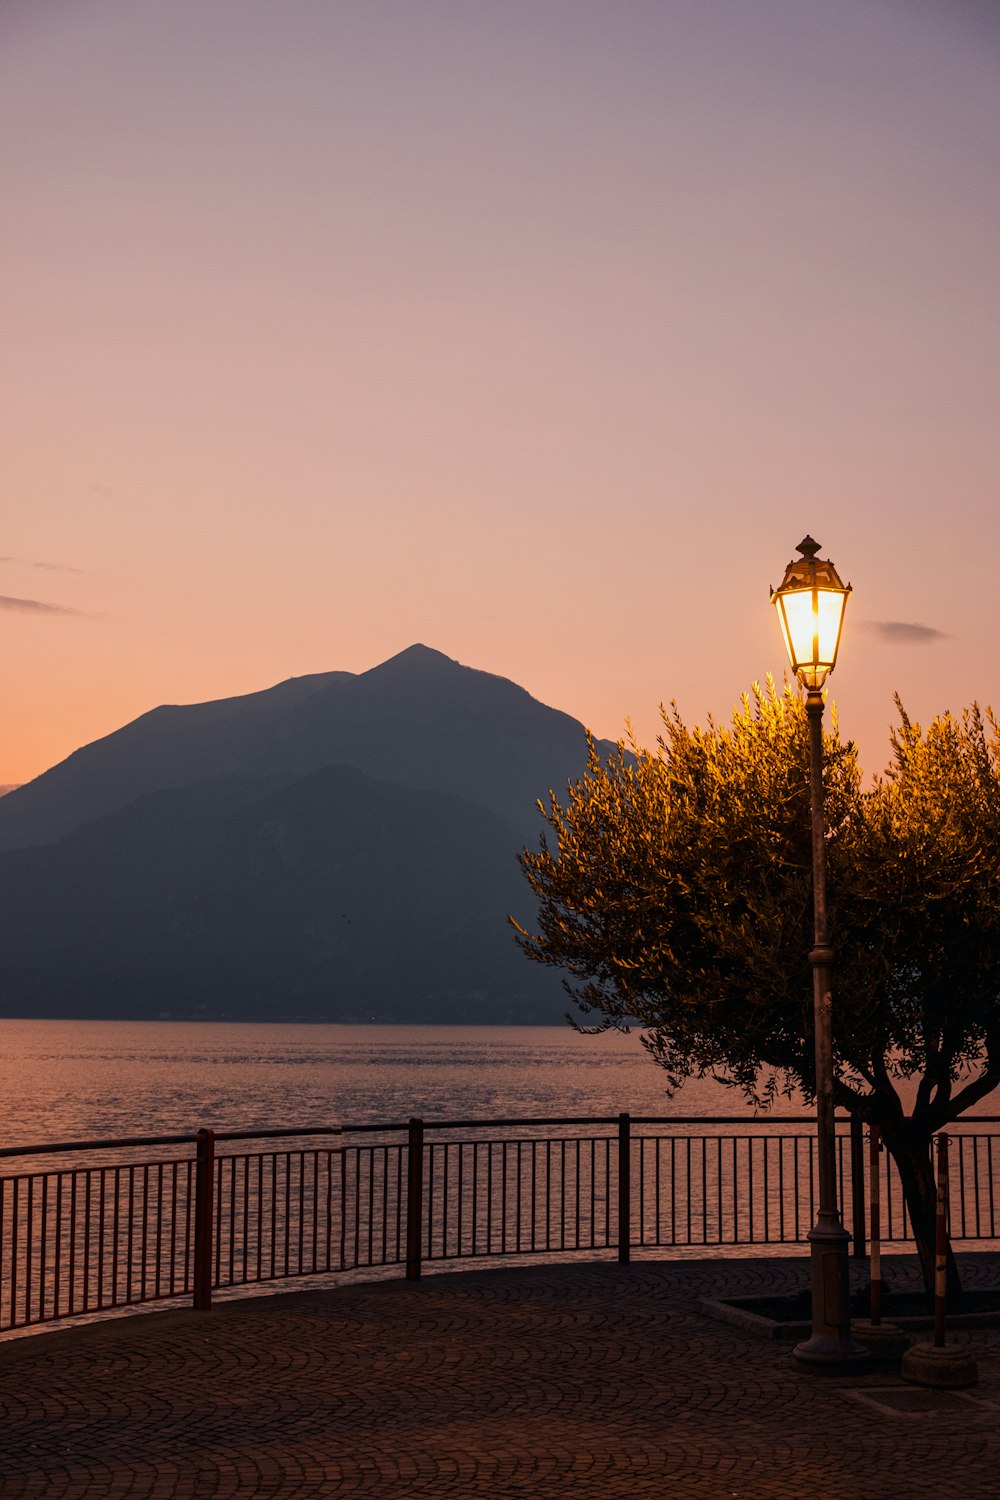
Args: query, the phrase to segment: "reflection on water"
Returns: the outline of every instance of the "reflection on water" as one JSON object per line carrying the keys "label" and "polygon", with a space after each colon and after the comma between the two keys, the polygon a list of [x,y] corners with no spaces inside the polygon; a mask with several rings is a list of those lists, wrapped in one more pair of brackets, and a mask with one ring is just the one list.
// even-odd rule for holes
{"label": "reflection on water", "polygon": [[[405,1120],[415,1113],[428,1119],[618,1114],[711,1114],[746,1116],[742,1096],[709,1080],[689,1083],[672,1102],[666,1096],[661,1072],[650,1062],[636,1035],[581,1036],[568,1027],[446,1027],[21,1020],[0,1022],[0,1086],[5,1103],[4,1145],[149,1133],[183,1133],[205,1125],[223,1129]],[[780,1113],[799,1112],[802,1105],[782,1103]]]}

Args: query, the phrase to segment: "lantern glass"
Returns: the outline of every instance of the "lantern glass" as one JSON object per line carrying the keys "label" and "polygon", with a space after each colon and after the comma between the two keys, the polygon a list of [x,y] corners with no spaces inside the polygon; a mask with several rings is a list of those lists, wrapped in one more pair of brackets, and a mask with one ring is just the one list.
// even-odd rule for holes
{"label": "lantern glass", "polygon": [[836,662],[847,596],[851,592],[850,585],[844,586],[831,562],[817,559],[818,545],[808,536],[798,549],[804,557],[789,564],[781,587],[772,594],[792,668],[808,688],[820,688]]}
{"label": "lantern glass", "polygon": [[836,660],[847,596],[845,592],[821,589],[816,590],[816,604],[817,664],[825,667],[828,672],[832,670]]}

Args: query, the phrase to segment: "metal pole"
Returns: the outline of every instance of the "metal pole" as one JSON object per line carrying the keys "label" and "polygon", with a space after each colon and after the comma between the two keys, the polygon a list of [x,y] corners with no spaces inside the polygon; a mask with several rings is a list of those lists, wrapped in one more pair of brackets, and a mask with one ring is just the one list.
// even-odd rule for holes
{"label": "metal pole", "polygon": [[626,1112],[619,1114],[618,1159],[618,1257],[620,1263],[629,1263],[630,1257],[631,1213],[631,1189],[630,1166],[631,1159],[630,1138],[630,1115]]}
{"label": "metal pole", "polygon": [[421,1279],[421,1256],[423,1193],[423,1121],[417,1117],[411,1117],[408,1129],[407,1160],[406,1280],[416,1281]]}
{"label": "metal pole", "polygon": [[800,1367],[824,1373],[841,1373],[867,1366],[870,1352],[854,1342],[850,1328],[849,1291],[849,1236],[843,1227],[838,1207],[833,1080],[832,1012],[831,977],[833,951],[828,942],[824,834],[822,720],[823,700],[820,688],[807,689],[806,709],[809,729],[812,856],[814,911],[814,943],[809,955],[813,971],[819,1203],[816,1222],[808,1237],[811,1246],[812,1336],[793,1350],[793,1358]]}
{"label": "metal pole", "polygon": [[937,1137],[936,1243],[935,1272],[934,1347],[943,1348],[945,1344],[946,1321],[948,1232],[949,1186],[949,1160],[948,1156],[949,1138],[944,1132]]}
{"label": "metal pole", "polygon": [[209,1129],[200,1129],[197,1133],[195,1183],[194,1245],[193,1259],[194,1281],[194,1309],[207,1311],[211,1309],[214,1212],[215,1133]]}
{"label": "metal pole", "polygon": [[864,1259],[866,1254],[865,1223],[866,1215],[863,1124],[860,1118],[852,1116],[850,1122],[852,1200],[853,1254],[856,1259]]}
{"label": "metal pole", "polygon": [[873,1326],[879,1326],[881,1319],[881,1229],[879,1155],[881,1147],[879,1128],[873,1124],[870,1128],[870,1195],[871,1228],[870,1233],[871,1249],[870,1272],[870,1321]]}

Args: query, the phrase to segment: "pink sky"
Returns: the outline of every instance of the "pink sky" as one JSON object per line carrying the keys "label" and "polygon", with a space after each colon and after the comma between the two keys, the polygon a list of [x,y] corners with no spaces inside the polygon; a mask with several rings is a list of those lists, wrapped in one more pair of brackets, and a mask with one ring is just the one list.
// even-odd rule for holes
{"label": "pink sky", "polygon": [[0,614],[1,783],[19,783],[152,706],[249,692],[293,674],[369,667],[416,640],[515,681],[612,738],[631,714],[642,738],[655,735],[657,702],[675,697],[689,721],[726,713],[744,686],[785,663],[767,592],[808,530],[854,586],[833,693],[870,769],[884,763],[894,689],[918,718],[971,700],[996,701],[1000,340],[1000,12],[971,0],[411,0],[8,0],[0,12],[0,155],[3,161]]}

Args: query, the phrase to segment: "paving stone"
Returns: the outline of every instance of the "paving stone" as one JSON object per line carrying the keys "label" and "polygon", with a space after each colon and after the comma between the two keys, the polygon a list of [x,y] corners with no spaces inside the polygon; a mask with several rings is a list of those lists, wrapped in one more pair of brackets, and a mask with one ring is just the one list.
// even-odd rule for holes
{"label": "paving stone", "polygon": [[[385,1280],[218,1303],[211,1313],[156,1312],[0,1342],[0,1497],[9,1500],[217,1500],[254,1496],[442,1500],[548,1500],[861,1500],[996,1500],[1000,1493],[1000,1331],[977,1330],[961,1336],[981,1368],[976,1391],[916,1415],[896,1393],[912,1389],[886,1370],[855,1377],[818,1377],[795,1370],[787,1347],[698,1316],[698,1297],[776,1294],[808,1285],[808,1262],[786,1258],[591,1263],[429,1275],[419,1284]],[[961,1256],[967,1285],[1000,1285],[1000,1255]],[[913,1257],[891,1257],[883,1274],[899,1288],[919,1283]]]}

